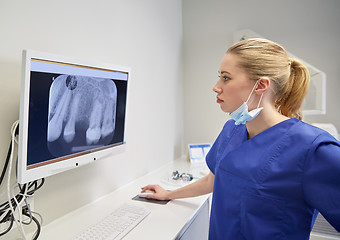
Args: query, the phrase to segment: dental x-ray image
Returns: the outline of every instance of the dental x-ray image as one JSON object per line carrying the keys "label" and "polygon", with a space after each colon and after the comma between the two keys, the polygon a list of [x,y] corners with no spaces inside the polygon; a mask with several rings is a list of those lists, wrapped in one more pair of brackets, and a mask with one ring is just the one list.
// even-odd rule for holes
{"label": "dental x-ray image", "polygon": [[55,78],[50,88],[49,99],[47,136],[48,149],[53,156],[67,155],[107,145],[112,141],[115,131],[117,100],[117,88],[115,82],[110,79],[84,76],[68,75],[63,74]]}

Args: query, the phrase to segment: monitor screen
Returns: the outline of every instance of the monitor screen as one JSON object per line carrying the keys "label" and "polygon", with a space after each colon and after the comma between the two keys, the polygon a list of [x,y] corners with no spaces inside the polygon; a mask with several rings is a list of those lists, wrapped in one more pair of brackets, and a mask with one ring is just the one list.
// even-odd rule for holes
{"label": "monitor screen", "polygon": [[130,68],[95,62],[86,62],[62,56],[28,50],[23,51],[23,81],[21,93],[18,164],[18,182],[23,183],[42,178],[92,162],[123,148],[126,142],[125,136],[128,83]]}

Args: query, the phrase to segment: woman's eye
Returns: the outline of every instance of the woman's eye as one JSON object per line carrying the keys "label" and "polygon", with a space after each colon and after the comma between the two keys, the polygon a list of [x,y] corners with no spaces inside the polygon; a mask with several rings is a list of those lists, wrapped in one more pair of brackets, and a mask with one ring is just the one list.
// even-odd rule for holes
{"label": "woman's eye", "polygon": [[218,75],[218,77],[224,81],[228,81],[230,78],[226,76],[222,76]]}

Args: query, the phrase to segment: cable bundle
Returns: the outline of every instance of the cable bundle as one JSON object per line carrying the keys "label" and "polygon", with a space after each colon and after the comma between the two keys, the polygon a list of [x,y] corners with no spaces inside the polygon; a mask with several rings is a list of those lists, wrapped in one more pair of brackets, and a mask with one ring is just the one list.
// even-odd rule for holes
{"label": "cable bundle", "polygon": [[[14,144],[17,143],[16,136],[18,133],[18,120],[13,125],[11,131],[12,135],[12,139],[9,148],[6,160],[0,178],[0,187],[4,179],[8,167],[8,174],[7,189],[8,201],[0,205],[0,224],[10,223],[7,229],[0,233],[0,237],[4,235],[10,231],[14,225],[15,222],[17,226],[25,239],[26,239],[25,233],[23,229],[23,224],[28,225],[33,222],[37,225],[37,229],[33,237],[34,240],[38,238],[40,234],[41,228],[41,224],[36,217],[32,216],[35,214],[40,215],[31,211],[30,207],[26,200],[30,197],[33,197],[35,191],[42,187],[44,183],[44,179],[38,180],[24,184],[17,184],[19,191],[15,196],[10,189],[10,178],[13,160],[14,150]],[[24,221],[23,216],[27,216]]]}

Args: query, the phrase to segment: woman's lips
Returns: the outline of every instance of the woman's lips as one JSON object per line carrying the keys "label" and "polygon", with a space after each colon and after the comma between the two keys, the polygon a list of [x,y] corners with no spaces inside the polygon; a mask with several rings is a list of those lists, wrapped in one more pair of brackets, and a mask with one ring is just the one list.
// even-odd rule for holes
{"label": "woman's lips", "polygon": [[224,101],[222,100],[221,99],[217,97],[216,103],[217,102],[218,103],[222,103]]}

